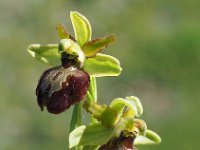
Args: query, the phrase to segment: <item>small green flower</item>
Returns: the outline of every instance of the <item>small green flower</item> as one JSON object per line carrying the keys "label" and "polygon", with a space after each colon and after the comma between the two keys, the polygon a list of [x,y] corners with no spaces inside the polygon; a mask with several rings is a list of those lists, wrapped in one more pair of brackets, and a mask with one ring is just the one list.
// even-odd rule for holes
{"label": "small green flower", "polygon": [[75,37],[74,37],[67,31],[63,25],[59,24],[56,29],[59,37],[62,39],[58,44],[48,44],[44,45],[36,44],[32,44],[28,47],[28,51],[32,57],[41,62],[47,64],[51,66],[55,66],[59,65],[62,60],[62,65],[67,67],[72,64],[84,70],[92,77],[114,76],[118,76],[121,73],[122,69],[118,60],[112,56],[101,53],[99,53],[111,43],[115,42],[115,36],[111,35],[100,38],[91,39],[92,32],[90,23],[84,16],[77,12],[73,11],[70,14],[71,21],[74,29]]}
{"label": "small green flower", "polygon": [[57,29],[58,35],[61,39],[59,44],[49,44],[45,45],[33,44],[28,47],[28,51],[33,57],[41,62],[54,66],[59,66],[57,67],[53,67],[49,69],[43,73],[40,79],[37,87],[36,92],[38,103],[43,111],[43,106],[46,106],[49,112],[57,114],[63,112],[73,104],[83,99],[88,89],[90,80],[89,77],[96,76],[94,77],[109,76],[115,76],[119,75],[122,69],[121,68],[118,60],[111,56],[99,53],[103,49],[109,44],[115,41],[114,35],[107,36],[103,38],[91,39],[91,33],[92,35],[91,27],[89,22],[84,16],[77,12],[71,12],[70,16],[74,30],[75,34],[75,38],[67,32],[63,25],[59,24],[56,29]]}

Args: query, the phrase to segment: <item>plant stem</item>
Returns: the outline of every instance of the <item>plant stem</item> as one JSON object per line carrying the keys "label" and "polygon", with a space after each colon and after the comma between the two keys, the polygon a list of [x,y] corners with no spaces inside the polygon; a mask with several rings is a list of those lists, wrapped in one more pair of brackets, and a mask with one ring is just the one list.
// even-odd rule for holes
{"label": "plant stem", "polygon": [[[73,109],[71,121],[70,128],[70,132],[71,132],[76,128],[81,125],[81,120],[82,122],[81,115],[81,104],[79,103],[80,104],[75,104],[74,108]],[[97,93],[96,78],[94,77],[90,77],[90,84],[87,94],[87,99],[89,103],[96,102],[97,102]],[[92,123],[96,123],[97,121],[96,119],[92,117],[91,120]],[[77,147],[73,148],[73,150],[79,150],[82,148],[79,146],[75,146]]]}
{"label": "plant stem", "polygon": [[[71,132],[76,128],[81,125],[82,120],[81,117],[81,105],[79,102],[77,105],[76,103],[73,109],[71,121],[70,128],[70,132]],[[73,150],[81,150],[80,146],[77,146],[72,149]]]}
{"label": "plant stem", "polygon": [[70,133],[72,131],[77,127],[81,125],[81,104],[79,103],[80,104],[75,104],[74,108],[73,109],[71,121],[70,128]]}
{"label": "plant stem", "polygon": [[[87,95],[87,96],[87,98],[90,98],[90,101],[92,97],[93,100],[93,102],[97,102],[97,89],[96,78],[94,77],[90,77],[90,86],[88,91],[90,95]],[[93,117],[91,117],[91,122],[93,123],[97,123],[98,121]],[[90,97],[88,97],[88,96],[92,96]]]}
{"label": "plant stem", "polygon": [[[70,128],[70,132],[71,132],[76,128],[81,125],[82,120],[81,117],[81,104],[79,103],[80,104],[75,104],[74,108],[73,109],[71,121]],[[94,77],[90,77],[90,84],[87,95],[87,99],[91,102],[96,102],[97,100],[97,93],[96,78]],[[98,122],[97,121],[96,119],[92,117],[91,120],[92,123]],[[82,149],[78,146],[72,149],[76,150],[78,150]]]}
{"label": "plant stem", "polygon": [[89,90],[88,90],[92,97],[95,103],[96,101],[97,103],[97,91],[96,78],[94,77],[90,77],[90,85]]}

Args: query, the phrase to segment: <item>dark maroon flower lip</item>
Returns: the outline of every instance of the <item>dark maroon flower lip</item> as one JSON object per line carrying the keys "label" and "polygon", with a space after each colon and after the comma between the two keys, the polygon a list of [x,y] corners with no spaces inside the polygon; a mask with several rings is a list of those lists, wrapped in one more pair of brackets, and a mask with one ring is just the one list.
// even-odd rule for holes
{"label": "dark maroon flower lip", "polygon": [[124,137],[123,132],[120,136],[112,139],[107,143],[106,144],[101,146],[99,149],[100,150],[137,150],[134,147],[134,142],[135,136],[125,136]]}
{"label": "dark maroon flower lip", "polygon": [[72,66],[65,68],[62,66],[58,66],[49,69],[44,72],[40,78],[36,89],[36,93],[38,104],[40,107],[42,111],[44,106],[46,106],[48,111],[48,112],[56,114],[58,114],[64,111],[69,108],[69,107],[75,103],[79,102],[83,99],[87,92],[89,85],[90,81],[89,76],[86,72],[80,69],[73,66]]}

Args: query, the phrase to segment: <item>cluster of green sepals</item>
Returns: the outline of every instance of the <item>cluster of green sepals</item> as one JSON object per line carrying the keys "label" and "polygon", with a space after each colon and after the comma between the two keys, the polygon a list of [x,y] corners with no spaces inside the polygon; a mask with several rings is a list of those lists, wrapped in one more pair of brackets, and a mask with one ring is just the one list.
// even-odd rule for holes
{"label": "cluster of green sepals", "polygon": [[28,52],[36,59],[44,63],[52,66],[56,66],[61,64],[60,60],[62,51],[65,51],[79,63],[79,66],[90,75],[90,84],[87,96],[82,105],[85,110],[91,114],[91,122],[87,125],[82,125],[81,120],[81,104],[76,104],[73,111],[70,129],[69,142],[69,148],[79,150],[81,149],[86,150],[94,150],[106,143],[113,138],[119,137],[122,132],[130,133],[136,137],[133,145],[142,144],[151,144],[160,143],[161,139],[157,134],[147,128],[146,123],[142,120],[137,118],[143,114],[143,109],[139,99],[135,96],[131,96],[124,98],[117,98],[111,101],[110,106],[97,104],[97,96],[96,77],[113,76],[118,76],[122,70],[119,61],[112,56],[100,53],[101,50],[107,47],[107,45],[115,41],[115,37],[111,35],[101,38],[91,39],[92,32],[90,24],[86,17],[77,12],[73,11],[70,15],[75,34],[74,38],[60,23],[57,27],[58,34],[61,39],[60,44],[49,44],[43,45],[37,44],[33,44],[28,47]]}

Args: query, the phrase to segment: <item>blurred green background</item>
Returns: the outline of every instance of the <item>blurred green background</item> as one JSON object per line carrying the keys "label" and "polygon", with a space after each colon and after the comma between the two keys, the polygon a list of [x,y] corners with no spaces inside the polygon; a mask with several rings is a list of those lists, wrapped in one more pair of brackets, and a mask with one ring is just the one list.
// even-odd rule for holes
{"label": "blurred green background", "polygon": [[56,34],[55,27],[58,23],[65,23],[72,34],[72,28],[69,17],[70,10],[77,10],[86,16],[90,21],[93,28],[93,37],[100,37],[110,34],[115,34],[118,41],[103,52],[111,54],[119,59],[123,68],[122,76],[110,78],[110,77],[98,79],[98,87],[99,101],[108,104],[113,98],[134,95],[140,98],[143,104],[144,110],[143,118],[146,122],[149,128],[157,132],[162,138],[162,144],[154,146],[140,146],[139,150],[161,150],[178,149],[185,150],[192,149],[197,150],[200,142],[200,132],[198,128],[200,124],[199,114],[200,98],[200,20],[199,16],[200,12],[200,1],[196,0],[163,0],[64,0],[50,1],[48,0],[1,0],[0,3],[0,110],[0,150],[66,150],[68,138],[70,117],[72,109],[59,115],[53,115],[46,112],[41,112],[36,102],[35,89],[38,80],[41,74],[48,66],[42,64],[32,59],[26,51],[28,45],[34,43],[58,43],[59,39]]}

